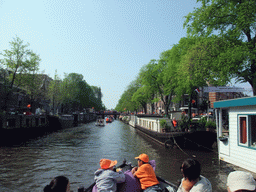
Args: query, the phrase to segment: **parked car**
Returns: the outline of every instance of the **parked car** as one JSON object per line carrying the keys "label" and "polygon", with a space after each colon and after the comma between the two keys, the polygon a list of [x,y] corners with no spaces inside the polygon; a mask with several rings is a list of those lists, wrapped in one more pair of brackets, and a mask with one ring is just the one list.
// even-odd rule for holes
{"label": "parked car", "polygon": [[206,117],[208,116],[210,120],[211,119],[212,121],[213,117],[212,115],[198,115],[194,117],[193,116],[192,121],[199,121],[201,118]]}

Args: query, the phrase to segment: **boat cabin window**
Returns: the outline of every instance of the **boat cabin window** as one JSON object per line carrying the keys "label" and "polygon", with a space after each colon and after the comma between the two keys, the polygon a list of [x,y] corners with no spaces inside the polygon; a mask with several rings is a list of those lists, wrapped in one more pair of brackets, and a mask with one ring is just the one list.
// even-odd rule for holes
{"label": "boat cabin window", "polygon": [[222,124],[223,130],[222,128],[222,133],[227,136],[229,135],[229,113],[228,109],[223,109],[222,112]]}
{"label": "boat cabin window", "polygon": [[256,115],[239,115],[238,118],[238,137],[239,145],[244,146],[256,148]]}
{"label": "boat cabin window", "polygon": [[229,136],[229,109],[223,108],[219,110],[218,109],[218,114],[217,112],[215,116],[216,120],[219,134],[218,136],[222,137],[223,136]]}

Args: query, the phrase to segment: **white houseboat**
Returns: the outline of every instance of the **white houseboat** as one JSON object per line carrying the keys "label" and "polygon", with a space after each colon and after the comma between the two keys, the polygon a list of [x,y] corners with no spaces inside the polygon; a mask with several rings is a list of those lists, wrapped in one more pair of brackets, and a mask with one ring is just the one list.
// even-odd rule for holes
{"label": "white houseboat", "polygon": [[226,162],[248,170],[249,171],[256,173],[256,97],[248,97],[244,98],[214,102],[214,105],[216,116],[218,144],[218,149],[219,159]]}

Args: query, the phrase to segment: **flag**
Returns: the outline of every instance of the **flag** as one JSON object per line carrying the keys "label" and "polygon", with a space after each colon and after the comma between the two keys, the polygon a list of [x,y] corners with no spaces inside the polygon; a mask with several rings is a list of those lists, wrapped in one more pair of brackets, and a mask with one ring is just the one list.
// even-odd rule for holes
{"label": "flag", "polygon": [[199,94],[200,91],[198,87],[197,89],[194,90]]}

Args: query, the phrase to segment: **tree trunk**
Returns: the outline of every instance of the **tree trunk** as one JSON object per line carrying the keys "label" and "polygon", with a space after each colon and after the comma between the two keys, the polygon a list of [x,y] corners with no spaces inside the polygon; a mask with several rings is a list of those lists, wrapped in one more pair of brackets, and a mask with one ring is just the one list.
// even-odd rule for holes
{"label": "tree trunk", "polygon": [[191,110],[192,104],[191,106],[192,100],[192,94],[189,95],[189,99],[188,112],[188,116],[190,121],[192,114],[191,115]]}
{"label": "tree trunk", "polygon": [[155,109],[154,104],[155,103],[151,103],[151,109],[152,109],[151,113],[152,115]]}
{"label": "tree trunk", "polygon": [[143,104],[143,108],[146,115],[147,113],[147,104]]}
{"label": "tree trunk", "polygon": [[253,96],[256,96],[256,77],[253,77],[252,82],[253,83],[250,83],[252,87],[253,92]]}
{"label": "tree trunk", "polygon": [[166,116],[170,117],[169,116],[169,111],[168,113],[169,107],[169,105],[165,105],[165,112]]}
{"label": "tree trunk", "polygon": [[9,99],[11,92],[12,91],[8,91],[4,99],[4,103],[3,110],[7,112],[9,111],[8,104]]}

